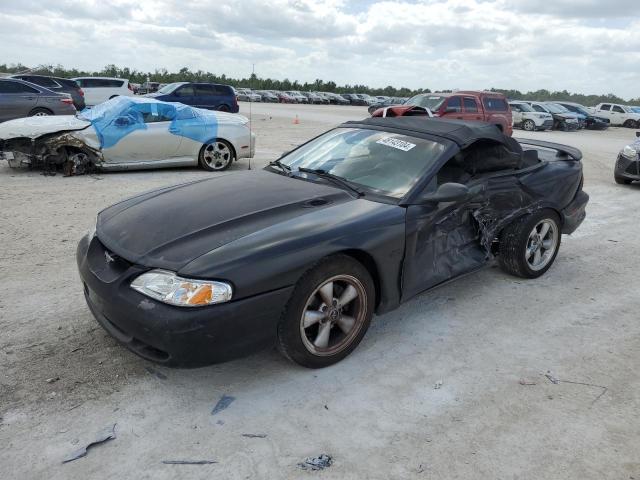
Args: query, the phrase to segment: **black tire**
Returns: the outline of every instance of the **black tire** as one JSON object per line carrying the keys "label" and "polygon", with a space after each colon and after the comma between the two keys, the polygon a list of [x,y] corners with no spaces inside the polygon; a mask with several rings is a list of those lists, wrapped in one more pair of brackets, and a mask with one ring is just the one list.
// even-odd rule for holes
{"label": "black tire", "polygon": [[628,128],[636,128],[637,125],[635,121],[630,119],[626,121],[625,121],[623,125],[623,127]]}
{"label": "black tire", "polygon": [[222,105],[218,107],[218,111],[226,112],[230,112],[230,108],[226,105]]}
{"label": "black tire", "polygon": [[110,98],[109,96],[109,100],[119,97],[119,95],[112,95]]}
{"label": "black tire", "polygon": [[632,183],[632,181],[628,179],[621,177],[617,176],[619,175],[614,175],[614,179],[617,184],[623,184],[627,185]]}
{"label": "black tire", "polygon": [[[344,255],[335,255],[321,260],[300,278],[279,320],[277,331],[277,346],[281,353],[291,361],[308,368],[323,368],[338,362],[350,354],[362,340],[370,324],[374,312],[375,302],[375,286],[370,274],[364,266],[350,256]],[[321,286],[327,286],[328,281],[332,281],[331,296],[334,300],[330,309],[321,299],[319,292]],[[348,288],[358,289],[358,296],[343,306],[338,303],[339,298]],[[308,310],[312,313],[324,313],[325,317],[306,327],[304,323]],[[317,347],[321,329],[326,327],[328,331],[326,348]],[[341,323],[343,318],[353,320],[352,328],[346,333]]]}
{"label": "black tire", "polygon": [[[559,216],[556,212],[550,209],[545,209],[521,217],[506,227],[502,232],[499,239],[499,253],[498,257],[501,268],[507,273],[524,278],[536,278],[542,275],[551,267],[558,253],[561,241],[561,228]],[[546,259],[542,257],[545,262],[540,268],[532,268],[527,253],[531,247],[531,238],[534,228],[544,222],[551,222],[556,231],[551,243],[553,250]],[[545,251],[542,256],[550,249],[538,248]],[[545,242],[536,241],[541,245]]]}
{"label": "black tire", "polygon": [[229,168],[229,167],[236,158],[236,154],[232,145],[224,139],[214,139],[202,147],[199,153],[198,162],[201,168],[208,171],[223,171]]}
{"label": "black tire", "polygon": [[55,114],[50,110],[45,108],[42,108],[38,107],[40,108],[35,108],[31,111],[29,112],[28,116],[50,116]]}
{"label": "black tire", "polygon": [[523,129],[526,131],[534,131],[536,130],[536,126],[534,121],[529,119],[528,119],[523,122]]}

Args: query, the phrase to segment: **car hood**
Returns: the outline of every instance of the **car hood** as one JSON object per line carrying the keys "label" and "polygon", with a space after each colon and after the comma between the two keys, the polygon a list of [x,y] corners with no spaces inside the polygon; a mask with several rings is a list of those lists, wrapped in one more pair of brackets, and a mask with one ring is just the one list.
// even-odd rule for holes
{"label": "car hood", "polygon": [[89,121],[80,119],[73,115],[57,115],[55,116],[36,116],[21,118],[0,123],[0,140],[5,140],[22,137],[31,138],[36,138],[48,134],[64,131],[77,130],[81,130],[92,124]]}
{"label": "car hood", "polygon": [[575,114],[567,113],[552,113],[553,116],[558,117],[564,119],[576,119],[576,121],[579,117]]}
{"label": "car hood", "polygon": [[252,172],[246,171],[153,191],[125,200],[106,209],[99,213],[96,228],[98,237],[105,247],[122,258],[139,265],[176,271],[193,260],[224,245],[296,217],[311,214],[319,209],[328,208],[355,200],[346,191],[334,187],[286,177],[279,174],[261,170]]}

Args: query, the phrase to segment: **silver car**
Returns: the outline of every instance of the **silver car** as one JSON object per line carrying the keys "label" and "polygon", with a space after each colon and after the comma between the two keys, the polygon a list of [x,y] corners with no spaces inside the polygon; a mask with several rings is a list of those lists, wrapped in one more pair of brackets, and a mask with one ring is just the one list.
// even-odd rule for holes
{"label": "silver car", "polygon": [[41,86],[17,79],[0,79],[0,122],[30,116],[67,115],[72,115],[76,113],[71,96],[67,94],[56,93]]}
{"label": "silver car", "polygon": [[118,97],[73,116],[17,119],[0,124],[0,159],[7,160],[12,167],[27,165],[51,170],[61,167],[66,174],[78,174],[92,169],[109,170],[127,170],[198,165],[208,171],[226,170],[236,160],[254,157],[255,136],[248,127],[248,119],[240,115],[195,108],[183,104],[159,101],[146,97]]}

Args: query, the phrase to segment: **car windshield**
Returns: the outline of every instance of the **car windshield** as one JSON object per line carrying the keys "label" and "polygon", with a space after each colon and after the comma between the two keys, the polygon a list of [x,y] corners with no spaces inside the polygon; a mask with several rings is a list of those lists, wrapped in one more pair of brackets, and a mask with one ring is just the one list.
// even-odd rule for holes
{"label": "car windshield", "polygon": [[627,113],[634,113],[632,109],[630,107],[626,106],[622,106],[623,110]]}
{"label": "car windshield", "polygon": [[167,94],[172,92],[181,85],[183,84],[182,82],[178,82],[176,83],[172,83],[164,86],[157,91],[158,93],[163,94]]}
{"label": "car windshield", "polygon": [[532,107],[527,104],[521,103],[517,103],[512,105],[517,106],[520,110],[521,110],[525,112],[533,112],[535,111]]}
{"label": "car windshield", "polygon": [[573,106],[573,107],[577,113],[578,113],[582,114],[586,116],[590,116],[591,115],[584,107],[576,105]]}
{"label": "car windshield", "polygon": [[546,107],[550,112],[555,113],[565,113],[569,111],[565,108],[555,104],[545,104]]}
{"label": "car windshield", "polygon": [[404,103],[404,105],[417,106],[421,107],[426,108],[433,111],[438,109],[446,99],[446,97],[431,95],[426,95],[423,94],[412,97]]}
{"label": "car windshield", "polygon": [[434,141],[399,134],[373,130],[353,128],[337,128],[313,140],[282,158],[281,163],[290,167],[294,175],[298,168],[320,170],[342,178],[354,184],[379,194],[396,198],[402,198],[418,180],[427,168],[435,162],[445,149],[445,145]]}

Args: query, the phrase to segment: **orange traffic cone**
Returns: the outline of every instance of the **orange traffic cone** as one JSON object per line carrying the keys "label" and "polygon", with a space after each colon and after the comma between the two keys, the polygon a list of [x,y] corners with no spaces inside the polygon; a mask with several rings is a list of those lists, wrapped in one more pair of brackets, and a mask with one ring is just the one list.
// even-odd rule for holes
{"label": "orange traffic cone", "polygon": [[298,124],[300,123],[298,116],[299,115],[296,115],[292,123],[297,125]]}

